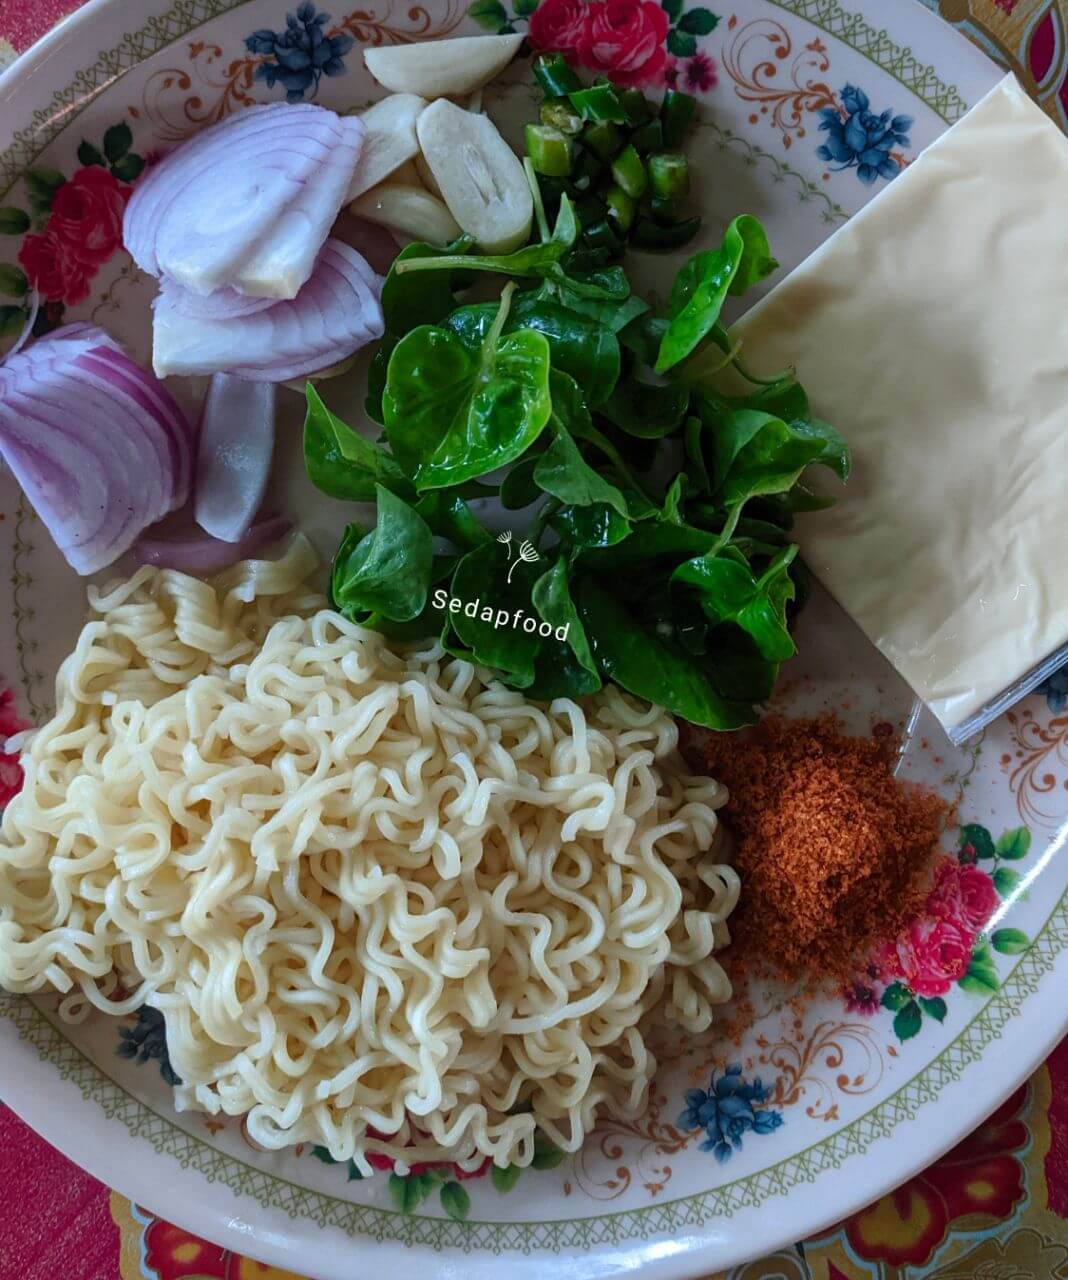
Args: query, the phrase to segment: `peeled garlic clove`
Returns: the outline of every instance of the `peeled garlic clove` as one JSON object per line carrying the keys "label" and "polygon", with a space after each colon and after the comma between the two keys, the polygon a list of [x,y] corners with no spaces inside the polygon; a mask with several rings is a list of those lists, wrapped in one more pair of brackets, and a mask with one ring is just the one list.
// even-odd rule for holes
{"label": "peeled garlic clove", "polygon": [[[416,159],[411,159],[406,161],[390,175],[390,182],[394,185],[398,184],[417,187],[426,186],[424,182]],[[438,195],[437,191],[431,193]]]}
{"label": "peeled garlic clove", "polygon": [[461,229],[444,203],[422,187],[397,183],[382,183],[350,204],[349,208],[352,213],[414,239],[436,245],[444,245],[459,237]]}
{"label": "peeled garlic clove", "polygon": [[471,93],[493,79],[512,59],[523,39],[520,34],[477,36],[365,49],[364,54],[365,64],[374,78],[387,88],[396,92],[416,93],[428,98]]}
{"label": "peeled garlic clove", "polygon": [[533,202],[522,164],[487,116],[471,113],[444,99],[432,103],[418,118],[416,129],[421,151],[449,209],[462,229],[471,235],[484,252],[491,254],[512,252],[528,240],[533,214]]}
{"label": "peeled garlic clove", "polygon": [[382,182],[406,162],[418,155],[419,147],[415,128],[416,120],[427,104],[427,100],[413,93],[398,93],[389,96],[374,104],[358,117],[364,125],[366,132],[362,148],[346,199],[350,201]]}
{"label": "peeled garlic clove", "polygon": [[425,157],[420,152],[413,161],[419,176],[419,180],[424,187],[435,195],[441,198],[441,190]]}

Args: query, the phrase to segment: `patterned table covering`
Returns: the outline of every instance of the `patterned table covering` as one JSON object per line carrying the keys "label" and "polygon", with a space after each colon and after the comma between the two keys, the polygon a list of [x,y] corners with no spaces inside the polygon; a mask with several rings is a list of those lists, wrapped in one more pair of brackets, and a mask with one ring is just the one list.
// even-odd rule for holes
{"label": "patterned table covering", "polygon": [[[1065,1040],[1040,1070],[976,1131],[925,1172],[820,1237],[706,1280],[978,1280],[1068,1280],[1068,1044]],[[27,1280],[303,1280],[208,1243],[147,1212],[89,1176],[39,1138],[0,1102],[0,1278]],[[1055,119],[1068,124],[1068,0],[921,0],[1015,73]],[[0,0],[0,67],[28,47],[78,4],[79,0]]]}

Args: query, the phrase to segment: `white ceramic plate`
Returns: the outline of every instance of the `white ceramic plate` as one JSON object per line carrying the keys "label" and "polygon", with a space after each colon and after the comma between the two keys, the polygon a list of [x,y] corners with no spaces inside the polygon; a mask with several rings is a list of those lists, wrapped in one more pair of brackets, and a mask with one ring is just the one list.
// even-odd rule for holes
{"label": "white ceramic plate", "polygon": [[[73,1029],[58,1022],[53,1001],[0,996],[0,1086],[5,1101],[80,1165],[159,1214],[224,1245],[322,1280],[349,1280],[359,1260],[398,1278],[455,1275],[604,1276],[637,1269],[653,1277],[683,1277],[732,1264],[809,1235],[858,1208],[933,1159],[971,1128],[1040,1062],[1064,1030],[1063,982],[1068,978],[1067,860],[1057,854],[1068,826],[1068,718],[1035,696],[967,751],[954,751],[854,628],[820,597],[803,616],[800,664],[786,677],[783,700],[794,711],[834,706],[859,730],[882,720],[905,731],[902,770],[959,797],[963,832],[947,835],[948,873],[958,889],[922,924],[891,994],[862,974],[850,995],[831,994],[800,1013],[774,999],[740,1050],[710,1038],[666,1044],[649,1114],[636,1124],[605,1126],[577,1156],[552,1169],[529,1170],[505,1193],[488,1176],[463,1182],[460,1194],[437,1187],[409,1214],[398,1211],[385,1176],[359,1182],[307,1150],[266,1155],[247,1144],[238,1126],[175,1113],[157,1067],[118,1056],[119,1026],[105,1018]],[[50,321],[93,318],[146,356],[148,286],[116,243],[117,194],[143,157],[252,100],[277,100],[287,87],[270,81],[291,0],[93,0],[0,78],[0,247],[3,327],[19,324],[18,263],[51,294]],[[889,111],[913,120],[892,158],[903,165],[963,114],[1001,74],[963,39],[911,0],[707,0],[617,0],[624,17],[618,60],[639,80],[673,75],[703,97],[702,127],[693,140],[710,237],[730,215],[746,209],[765,220],[779,259],[794,266],[887,181],[819,158],[821,112]],[[80,626],[82,590],[7,477],[0,477],[0,562],[13,606],[0,611],[0,668],[25,716],[48,714],[52,676]],[[374,94],[358,46],[478,30],[459,0],[364,0],[352,13],[327,0],[340,74],[293,78],[288,87],[338,110],[361,106]],[[298,459],[299,404],[290,403],[279,494],[328,555],[348,512],[310,489]],[[730,1064],[738,1065],[753,1109],[726,1161],[703,1149],[695,1111]],[[530,110],[528,75],[520,65],[488,96],[489,108],[513,130]],[[49,201],[92,226],[99,261],[73,263]],[[534,0],[478,1],[482,26],[527,22]],[[330,386],[331,405],[358,421],[359,387]],[[78,174],[96,149],[118,176]],[[663,288],[663,266],[647,262],[646,285]],[[552,29],[556,0],[544,0],[538,22]],[[316,21],[306,6],[295,22]]]}

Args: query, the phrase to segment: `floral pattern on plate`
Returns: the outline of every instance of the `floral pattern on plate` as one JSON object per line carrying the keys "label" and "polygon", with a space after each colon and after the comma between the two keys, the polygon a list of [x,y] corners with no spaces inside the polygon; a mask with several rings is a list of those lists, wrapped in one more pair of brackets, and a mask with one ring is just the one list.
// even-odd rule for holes
{"label": "floral pattern on plate", "polygon": [[16,264],[0,264],[0,293],[17,301],[0,306],[0,336],[19,333],[29,316],[29,292],[37,289],[42,303],[33,331],[38,335],[62,324],[66,307],[86,301],[99,270],[122,248],[122,218],[134,181],[144,169],[145,159],[132,150],[132,132],[124,121],[107,129],[99,146],[83,138],[76,154],[81,165],[69,179],[59,170],[39,165],[27,170],[23,176],[25,202],[6,204],[0,211],[0,231],[21,237]]}
{"label": "floral pattern on plate", "polygon": [[957,856],[943,856],[938,863],[923,914],[901,936],[880,946],[862,974],[842,991],[847,1011],[871,1016],[881,1007],[894,1013],[893,1030],[900,1042],[918,1035],[925,1017],[943,1023],[947,1013],[946,996],[955,984],[972,995],[987,996],[1000,989],[1000,979],[994,953],[1009,956],[1021,955],[1030,945],[1027,935],[1017,928],[1002,927],[986,933],[987,923],[1022,892],[1023,876],[1011,865],[1027,857],[1031,846],[1031,832],[1024,826],[1005,831],[996,841],[986,826],[972,822],[959,827]]}
{"label": "floral pattern on plate", "polygon": [[495,33],[515,32],[525,23],[533,50],[562,52],[573,65],[610,77],[617,83],[652,87],[677,85],[704,93],[716,84],[715,62],[698,48],[698,39],[713,32],[720,23],[720,15],[701,5],[686,8],[684,0],[550,0],[515,0],[511,15],[500,0],[473,0],[467,13],[484,28]]}
{"label": "floral pattern on plate", "polygon": [[264,56],[264,60],[255,68],[254,79],[264,81],[271,90],[279,83],[285,89],[287,102],[300,102],[309,92],[313,98],[318,91],[322,77],[342,75],[346,69],[344,59],[354,46],[353,37],[345,32],[331,35],[326,25],[331,21],[331,14],[317,11],[311,0],[304,0],[294,12],[287,13],[285,30],[277,33],[267,29],[257,30],[246,38],[245,47],[250,53]]}

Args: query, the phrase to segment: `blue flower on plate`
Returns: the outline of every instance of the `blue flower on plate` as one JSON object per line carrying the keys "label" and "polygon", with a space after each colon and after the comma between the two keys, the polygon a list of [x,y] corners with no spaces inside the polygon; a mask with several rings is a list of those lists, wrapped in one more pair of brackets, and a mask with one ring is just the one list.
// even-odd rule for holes
{"label": "blue flower on plate", "polygon": [[718,1078],[712,1073],[708,1090],[692,1089],[686,1092],[686,1107],[676,1122],[682,1130],[704,1129],[707,1136],[700,1143],[700,1150],[712,1151],[719,1162],[727,1162],[734,1150],[741,1149],[743,1135],[748,1132],[768,1135],[783,1124],[781,1113],[761,1105],[767,1101],[767,1092],[759,1076],[747,1084],[743,1078],[741,1065],[730,1065]]}
{"label": "blue flower on plate", "polygon": [[182,1082],[171,1065],[166,1038],[165,1020],[161,1012],[143,1005],[138,1011],[136,1025],[132,1027],[122,1026],[119,1030],[120,1041],[116,1050],[119,1057],[134,1060],[141,1065],[153,1060],[158,1061],[160,1073],[165,1083],[172,1087],[179,1086]]}
{"label": "blue flower on plate", "polygon": [[1035,693],[1046,697],[1048,707],[1051,713],[1058,714],[1068,709],[1068,664],[1055,672],[1035,688]]}
{"label": "blue flower on plate", "polygon": [[891,180],[899,171],[899,166],[892,156],[893,149],[910,146],[908,131],[913,123],[912,118],[904,115],[894,116],[889,109],[877,115],[871,111],[869,98],[861,88],[847,84],[842,91],[841,100],[845,118],[835,108],[825,108],[820,112],[821,122],[819,130],[828,134],[827,141],[816,150],[819,158],[836,165],[838,170],[855,168],[861,181],[870,186],[879,176]]}
{"label": "blue flower on plate", "polygon": [[326,13],[318,13],[311,0],[303,0],[294,13],[287,14],[285,31],[276,33],[266,29],[255,30],[245,41],[246,48],[254,54],[267,55],[269,59],[256,68],[255,79],[266,81],[269,89],[279,82],[286,90],[286,99],[291,102],[301,101],[310,89],[315,96],[322,76],[341,75],[345,70],[344,57],[353,47],[354,40],[348,35],[328,36],[324,29],[331,16]]}

